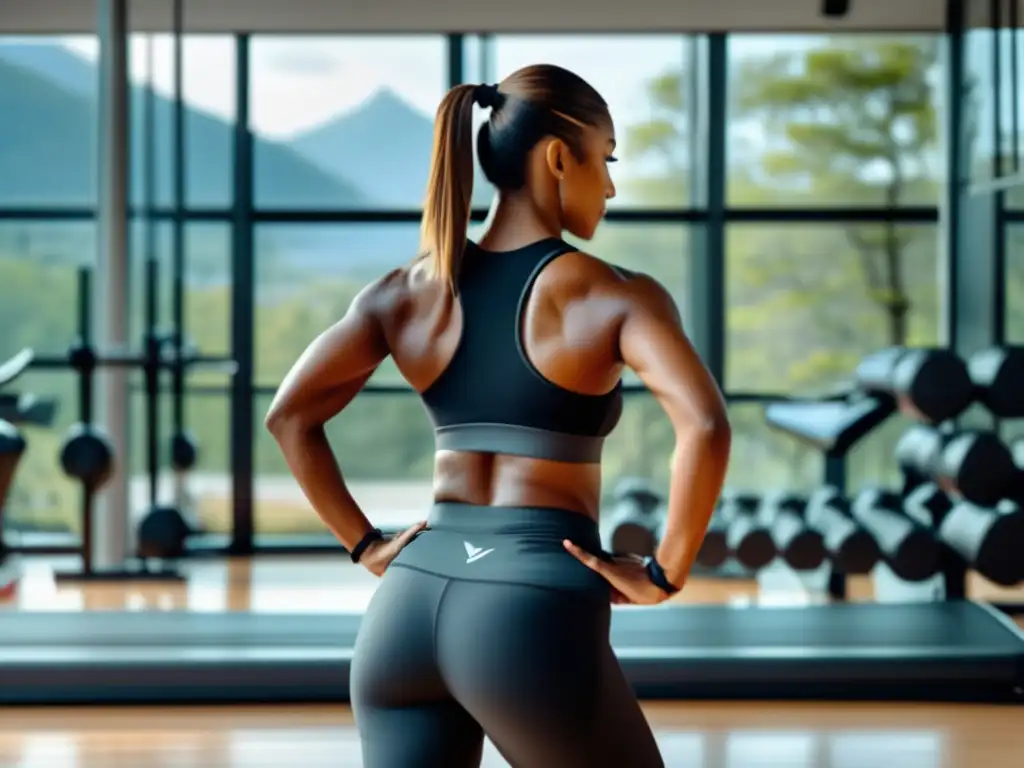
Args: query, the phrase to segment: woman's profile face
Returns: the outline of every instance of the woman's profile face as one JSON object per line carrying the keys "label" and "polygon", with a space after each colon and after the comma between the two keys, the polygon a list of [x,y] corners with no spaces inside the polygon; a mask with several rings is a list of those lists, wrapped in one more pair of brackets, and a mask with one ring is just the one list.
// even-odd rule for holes
{"label": "woman's profile face", "polygon": [[584,127],[583,136],[583,162],[578,162],[569,152],[560,186],[563,227],[573,235],[584,240],[591,239],[606,211],[607,201],[615,197],[616,191],[608,166],[616,160],[614,153],[616,145],[614,127],[610,118],[605,125]]}

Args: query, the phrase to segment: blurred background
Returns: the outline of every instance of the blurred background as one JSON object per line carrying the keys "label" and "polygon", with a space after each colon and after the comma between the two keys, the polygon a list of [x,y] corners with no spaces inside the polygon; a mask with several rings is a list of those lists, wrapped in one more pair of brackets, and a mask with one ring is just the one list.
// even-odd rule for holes
{"label": "blurred background", "polygon": [[[948,181],[948,77],[941,33],[877,32],[658,34],[322,35],[187,33],[183,45],[184,157],[173,154],[173,47],[169,34],[130,35],[132,195],[140,203],[146,134],[153,135],[157,258],[169,276],[172,217],[185,221],[185,332],[203,353],[253,357],[249,381],[197,370],[187,378],[186,419],[202,450],[190,482],[197,512],[207,530],[232,536],[236,550],[271,546],[280,537],[322,532],[261,422],[276,385],[307,343],[341,314],[362,285],[416,253],[417,217],[429,164],[433,111],[453,83],[493,81],[530,62],[551,61],[580,73],[608,98],[620,137],[619,194],[590,249],[607,260],[652,274],[670,289],[730,401],[735,450],[728,485],[758,491],[782,487],[803,490],[819,483],[821,457],[764,427],[761,401],[814,393],[843,381],[863,355],[884,346],[941,344],[950,339],[952,282],[941,217]],[[75,335],[75,270],[96,252],[97,39],[55,31],[43,35],[0,34],[0,358],[29,345],[42,353],[63,353]],[[388,364],[330,431],[355,494],[377,520],[414,521],[429,502],[433,436],[419,403]],[[28,429],[30,447],[11,492],[4,521],[20,531],[75,534],[79,528],[78,494],[53,459],[75,409],[67,406],[51,429]],[[992,29],[968,34],[962,118],[971,125],[969,165],[973,177],[987,176],[1021,100],[1008,98],[997,126],[991,84],[1000,75],[991,58]],[[638,387],[605,454],[606,484],[634,475],[665,483],[673,435],[657,404]],[[999,294],[1008,342],[1024,333],[1024,254],[1020,235],[1024,197],[1009,193],[1000,216],[1005,279]],[[850,489],[895,479],[892,449],[901,427],[894,421],[860,444],[849,459]],[[28,376],[20,388],[71,403],[76,380],[69,373],[48,370]],[[239,180],[233,159],[241,103],[245,103],[252,149],[251,180]],[[132,498],[145,499],[143,441],[138,429],[127,460]],[[252,501],[232,504],[232,475],[251,466]],[[141,269],[136,267],[128,295],[131,321],[141,333]],[[184,164],[186,208],[172,211],[172,179],[177,162]],[[230,448],[239,420],[252,421],[251,440]],[[493,193],[480,177],[473,198],[484,209]],[[140,223],[133,223],[133,264],[142,259]],[[141,396],[126,404],[136,425],[141,421]],[[144,106],[151,93],[156,99],[148,125]],[[1008,45],[1019,45],[1019,32],[1004,31]]]}

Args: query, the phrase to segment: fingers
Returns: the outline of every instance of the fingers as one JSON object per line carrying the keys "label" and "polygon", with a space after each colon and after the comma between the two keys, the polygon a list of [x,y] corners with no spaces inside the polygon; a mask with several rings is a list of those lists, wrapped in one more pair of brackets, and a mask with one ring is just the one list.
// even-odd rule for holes
{"label": "fingers", "polygon": [[604,575],[605,570],[604,563],[597,557],[579,547],[566,538],[563,542],[564,548],[586,566],[597,573]]}
{"label": "fingers", "polygon": [[406,546],[416,535],[427,527],[427,521],[421,521],[397,535],[394,540],[402,547]]}

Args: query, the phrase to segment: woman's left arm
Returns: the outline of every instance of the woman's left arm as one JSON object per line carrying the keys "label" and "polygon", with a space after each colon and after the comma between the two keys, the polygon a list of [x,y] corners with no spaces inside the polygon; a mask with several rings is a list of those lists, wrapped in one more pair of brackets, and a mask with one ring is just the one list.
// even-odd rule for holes
{"label": "woman's left arm", "polygon": [[292,473],[316,512],[341,543],[350,551],[373,527],[349,492],[325,434],[324,425],[351,402],[389,352],[380,317],[382,302],[380,282],[367,286],[353,301],[345,316],[313,341],[302,354],[282,382],[266,416],[265,424],[276,440]]}

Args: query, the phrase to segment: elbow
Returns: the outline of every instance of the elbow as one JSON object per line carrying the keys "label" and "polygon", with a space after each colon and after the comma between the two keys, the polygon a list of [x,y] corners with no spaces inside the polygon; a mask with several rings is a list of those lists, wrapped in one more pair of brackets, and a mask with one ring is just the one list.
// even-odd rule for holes
{"label": "elbow", "polygon": [[732,432],[727,413],[723,412],[703,414],[698,418],[692,420],[679,431],[678,442],[701,446],[707,450],[719,454],[728,455],[731,445]]}
{"label": "elbow", "polygon": [[285,440],[290,435],[302,430],[302,426],[294,413],[289,412],[289,409],[273,404],[264,418],[264,426],[278,442]]}

